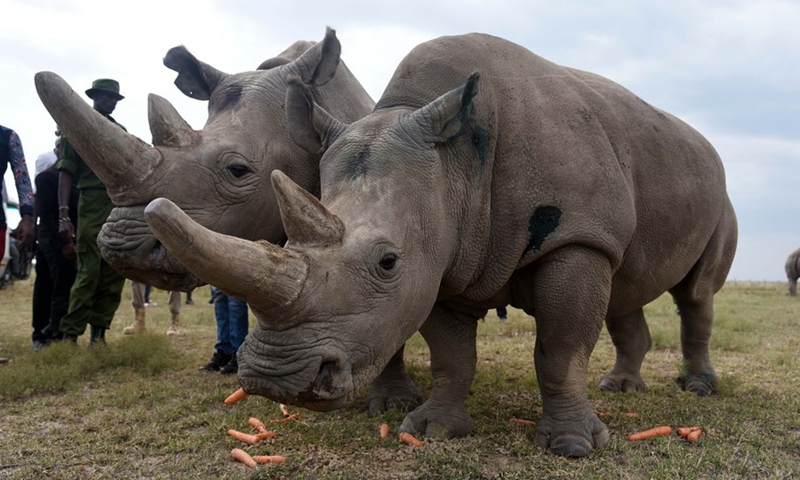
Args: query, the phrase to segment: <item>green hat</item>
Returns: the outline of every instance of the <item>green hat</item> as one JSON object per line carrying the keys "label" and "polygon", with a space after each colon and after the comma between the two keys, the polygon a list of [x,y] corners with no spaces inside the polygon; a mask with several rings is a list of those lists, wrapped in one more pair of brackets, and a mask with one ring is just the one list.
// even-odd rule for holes
{"label": "green hat", "polygon": [[119,84],[116,80],[110,79],[97,79],[92,83],[92,87],[85,92],[89,98],[94,99],[94,94],[99,91],[105,92],[115,96],[117,100],[121,100],[125,97],[119,94],[120,89]]}

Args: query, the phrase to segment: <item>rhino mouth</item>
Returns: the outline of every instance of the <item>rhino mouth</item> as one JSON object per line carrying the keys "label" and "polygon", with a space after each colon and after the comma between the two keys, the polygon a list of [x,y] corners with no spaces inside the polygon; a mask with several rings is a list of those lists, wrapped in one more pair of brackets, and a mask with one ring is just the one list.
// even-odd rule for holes
{"label": "rhino mouth", "polygon": [[261,395],[277,402],[298,406],[317,411],[329,411],[343,407],[353,399],[356,391],[351,365],[344,354],[333,349],[322,348],[305,352],[302,359],[291,359],[277,360],[280,355],[256,355],[248,344],[249,336],[240,348],[238,356],[239,368],[239,382],[248,394]]}
{"label": "rhino mouth", "polygon": [[149,284],[161,289],[172,291],[177,290],[186,291],[205,284],[187,269],[171,254],[167,250],[151,231],[143,215],[144,206],[115,207],[98,235],[98,245],[101,253],[106,262],[125,276],[136,281]]}

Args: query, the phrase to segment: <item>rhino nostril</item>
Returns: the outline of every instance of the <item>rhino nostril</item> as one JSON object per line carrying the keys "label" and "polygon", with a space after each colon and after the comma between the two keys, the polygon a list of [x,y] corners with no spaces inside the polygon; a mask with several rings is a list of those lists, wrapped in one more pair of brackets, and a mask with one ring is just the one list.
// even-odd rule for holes
{"label": "rhino nostril", "polygon": [[166,254],[166,250],[163,246],[160,241],[156,241],[150,253],[150,258],[151,262],[158,264],[162,263],[164,261]]}
{"label": "rhino nostril", "polygon": [[314,390],[318,392],[324,392],[330,395],[334,394],[341,389],[341,386],[337,387],[335,385],[335,379],[340,370],[335,361],[326,361],[321,364],[321,366],[314,383],[315,387]]}

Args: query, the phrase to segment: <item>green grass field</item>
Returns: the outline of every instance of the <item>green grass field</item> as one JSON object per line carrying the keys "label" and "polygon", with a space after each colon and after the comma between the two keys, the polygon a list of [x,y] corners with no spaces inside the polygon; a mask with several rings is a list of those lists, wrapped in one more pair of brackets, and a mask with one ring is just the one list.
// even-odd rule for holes
{"label": "green grass field", "polygon": [[[286,463],[249,468],[229,457],[232,448],[243,446],[226,433],[229,428],[250,432],[247,420],[251,415],[266,421],[282,417],[277,404],[261,397],[249,397],[232,406],[223,405],[223,399],[239,387],[235,377],[197,371],[213,354],[215,323],[207,287],[194,291],[195,306],[184,306],[182,314],[187,336],[167,338],[164,334],[169,323],[166,292],[154,290],[151,298],[160,305],[148,308],[148,335],[124,338],[121,329],[133,320],[128,287],[104,348],[88,348],[85,334],[77,345],[55,345],[35,354],[30,349],[30,314],[32,281],[23,281],[0,292],[0,356],[12,359],[0,368],[0,478],[98,479],[363,478],[395,479],[638,478],[797,478],[800,468],[800,298],[791,299],[782,284],[728,284],[717,297],[712,356],[719,379],[719,394],[704,399],[677,390],[673,379],[680,367],[679,320],[668,295],[645,307],[654,343],[642,369],[649,390],[641,394],[609,394],[595,388],[601,375],[611,369],[614,359],[610,338],[604,330],[591,360],[588,378],[589,395],[596,411],[611,414],[603,418],[612,433],[609,446],[584,459],[566,459],[541,451],[533,441],[533,427],[520,427],[508,421],[512,417],[537,420],[542,410],[533,367],[534,320],[511,308],[509,322],[500,324],[492,312],[478,327],[478,372],[467,404],[476,424],[472,436],[445,441],[426,440],[421,449],[400,444],[394,436],[381,440],[378,433],[381,422],[397,429],[404,415],[395,411],[378,418],[367,416],[363,400],[337,412],[319,413],[298,409],[300,419],[270,426],[279,437],[245,449],[251,453],[286,455]],[[407,343],[406,358],[411,376],[426,395],[430,391],[429,352],[418,334]],[[675,435],[638,442],[627,442],[627,434],[660,425],[705,427],[707,433],[692,445]]]}

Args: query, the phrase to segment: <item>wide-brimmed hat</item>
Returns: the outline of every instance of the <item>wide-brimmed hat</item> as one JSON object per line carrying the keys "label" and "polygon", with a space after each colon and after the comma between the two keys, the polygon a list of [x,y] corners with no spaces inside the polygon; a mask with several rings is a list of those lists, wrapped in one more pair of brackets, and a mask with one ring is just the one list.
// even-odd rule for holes
{"label": "wide-brimmed hat", "polygon": [[120,95],[119,90],[120,92],[119,82],[115,80],[105,78],[107,79],[97,79],[92,83],[92,87],[85,92],[89,98],[94,99],[94,94],[100,91],[114,95],[118,101],[124,99],[124,96]]}

